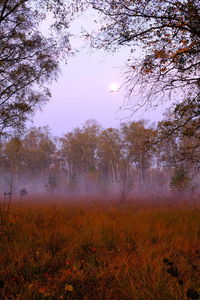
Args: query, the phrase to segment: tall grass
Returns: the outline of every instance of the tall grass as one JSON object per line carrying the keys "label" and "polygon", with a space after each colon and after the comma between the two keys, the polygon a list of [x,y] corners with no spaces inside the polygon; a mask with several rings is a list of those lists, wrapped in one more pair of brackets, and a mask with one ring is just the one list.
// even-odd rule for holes
{"label": "tall grass", "polygon": [[104,201],[100,199],[85,201],[76,199],[72,202],[55,199],[49,203],[41,198],[40,202],[29,199],[26,203],[21,204],[13,203],[5,225],[0,230],[0,291],[1,299],[66,299],[101,300],[105,299],[120,300],[172,300],[197,299],[200,292],[200,207],[196,204],[176,204],[165,201],[141,201],[133,200],[123,205],[113,201]]}

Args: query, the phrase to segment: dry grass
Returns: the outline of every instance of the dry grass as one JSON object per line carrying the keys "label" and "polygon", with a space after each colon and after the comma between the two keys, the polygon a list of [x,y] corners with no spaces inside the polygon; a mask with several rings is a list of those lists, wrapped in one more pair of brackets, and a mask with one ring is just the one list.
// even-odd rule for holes
{"label": "dry grass", "polygon": [[12,204],[11,211],[6,223],[1,226],[0,239],[0,289],[1,299],[37,299],[104,300],[108,299],[117,300],[172,300],[197,299],[200,292],[200,207],[196,205],[181,204],[177,205],[164,202],[130,201],[124,205],[120,205],[111,201],[105,202],[98,200],[84,202],[75,200],[73,204],[68,201],[55,204],[55,198],[53,203],[33,201],[21,204]]}

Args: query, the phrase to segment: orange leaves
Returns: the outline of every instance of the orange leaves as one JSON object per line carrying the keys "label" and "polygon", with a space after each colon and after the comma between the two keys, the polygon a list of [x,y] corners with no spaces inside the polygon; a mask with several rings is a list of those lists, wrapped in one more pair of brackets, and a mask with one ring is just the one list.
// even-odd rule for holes
{"label": "orange leaves", "polygon": [[179,49],[171,56],[174,57],[179,54],[181,54],[185,52],[189,52],[187,51],[190,50],[190,47],[187,47]]}
{"label": "orange leaves", "polygon": [[153,69],[151,68],[143,68],[142,72],[143,70],[143,74],[146,74],[153,73]]}
{"label": "orange leaves", "polygon": [[162,50],[155,50],[154,53],[156,58],[165,58],[169,57],[169,56],[164,49],[160,49]]}
{"label": "orange leaves", "polygon": [[167,67],[163,67],[159,70],[162,72],[166,72],[168,70]]}
{"label": "orange leaves", "polygon": [[188,43],[188,40],[184,39],[180,41],[182,42],[181,43],[185,45]]}
{"label": "orange leaves", "polygon": [[[179,54],[186,53],[190,52],[190,51],[194,46],[198,45],[198,42],[191,42],[193,43],[189,43],[191,44],[186,47],[182,48],[181,48],[176,51],[175,52],[172,56],[173,57],[174,57]],[[188,43],[187,42],[187,40],[182,40],[181,42],[184,44]]]}

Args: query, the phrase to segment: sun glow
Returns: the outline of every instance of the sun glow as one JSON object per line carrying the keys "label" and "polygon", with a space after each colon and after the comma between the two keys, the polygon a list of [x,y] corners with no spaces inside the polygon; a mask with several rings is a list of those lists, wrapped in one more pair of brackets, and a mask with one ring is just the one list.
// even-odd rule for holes
{"label": "sun glow", "polygon": [[118,92],[119,91],[119,87],[118,83],[114,82],[110,84],[110,86],[109,91],[112,92]]}

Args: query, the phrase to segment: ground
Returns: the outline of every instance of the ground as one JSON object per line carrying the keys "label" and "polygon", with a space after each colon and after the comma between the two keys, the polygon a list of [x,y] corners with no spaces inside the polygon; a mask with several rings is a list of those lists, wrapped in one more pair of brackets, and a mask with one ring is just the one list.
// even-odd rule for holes
{"label": "ground", "polygon": [[170,300],[199,299],[200,291],[200,206],[197,200],[191,199],[184,199],[129,199],[124,203],[120,203],[114,199],[51,199],[24,199],[22,203],[11,203],[11,206],[7,212],[5,204],[1,204],[0,216],[1,220],[0,241],[0,299],[38,299],[110,300]]}

